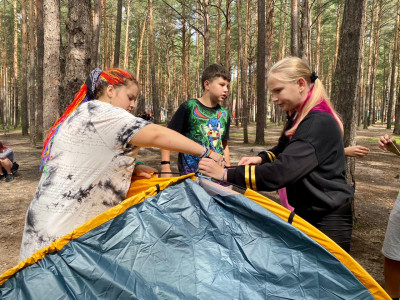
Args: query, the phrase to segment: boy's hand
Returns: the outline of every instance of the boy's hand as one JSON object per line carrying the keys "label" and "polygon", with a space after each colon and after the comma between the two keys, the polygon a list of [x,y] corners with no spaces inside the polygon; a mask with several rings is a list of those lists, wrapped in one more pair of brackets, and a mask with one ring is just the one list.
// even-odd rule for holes
{"label": "boy's hand", "polygon": [[224,157],[220,154],[213,151],[213,153],[212,151],[209,157],[210,158],[216,162],[219,166],[223,167],[225,166],[225,162]]}
{"label": "boy's hand", "polygon": [[[161,170],[162,174],[160,174],[160,177],[163,178],[169,178],[174,176],[171,173],[171,171],[170,164],[162,164],[161,166]],[[168,174],[163,174],[164,172]]]}
{"label": "boy's hand", "polygon": [[262,158],[258,156],[255,156],[251,157],[244,157],[239,161],[238,165],[260,165],[262,161]]}
{"label": "boy's hand", "polygon": [[152,175],[158,171],[156,169],[146,165],[136,165],[134,171],[135,175],[147,178],[152,178],[150,177],[154,176],[158,177],[156,175]]}

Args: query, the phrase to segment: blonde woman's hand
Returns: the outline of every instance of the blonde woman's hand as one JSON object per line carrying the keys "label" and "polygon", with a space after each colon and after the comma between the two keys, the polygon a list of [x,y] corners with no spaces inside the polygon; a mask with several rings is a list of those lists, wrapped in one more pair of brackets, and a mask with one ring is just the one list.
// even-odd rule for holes
{"label": "blonde woman's hand", "polygon": [[138,164],[140,165],[136,165],[134,171],[135,175],[146,178],[150,178],[154,176],[157,177],[157,175],[153,175],[153,174],[158,172],[157,169],[151,167],[146,165]]}
{"label": "blonde woman's hand", "polygon": [[254,156],[250,157],[244,157],[239,161],[238,165],[260,165],[262,161],[262,158],[258,156]]}
{"label": "blonde woman's hand", "polygon": [[207,176],[214,178],[218,180],[225,180],[222,177],[224,173],[224,168],[212,159],[208,158],[202,158],[199,163],[199,173],[201,173]]}

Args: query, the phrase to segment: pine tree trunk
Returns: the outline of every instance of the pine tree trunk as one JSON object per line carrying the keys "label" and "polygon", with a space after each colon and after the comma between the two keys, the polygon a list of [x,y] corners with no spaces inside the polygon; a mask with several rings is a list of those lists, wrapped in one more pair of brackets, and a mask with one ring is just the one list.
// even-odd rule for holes
{"label": "pine tree trunk", "polygon": [[391,82],[389,96],[388,104],[387,121],[387,129],[391,129],[392,120],[393,106],[394,99],[395,95],[395,88],[397,80],[397,74],[396,70],[398,59],[398,44],[399,32],[400,10],[400,0],[398,0],[397,3],[397,9],[395,26],[394,35],[394,39],[393,50],[392,61]]}
{"label": "pine tree trunk", "polygon": [[202,6],[204,17],[204,61],[203,68],[205,69],[209,64],[210,57],[209,56],[210,51],[209,48],[210,39],[209,18],[210,18],[209,13],[209,6],[210,8],[209,0],[202,0]]}
{"label": "pine tree trunk", "polygon": [[27,21],[27,4],[26,0],[22,0],[21,3],[21,53],[22,63],[21,65],[23,72],[21,72],[22,81],[21,79],[22,89],[21,109],[22,131],[22,135],[28,135],[29,122],[28,111],[28,95],[27,76],[28,50],[27,48],[28,44]]}
{"label": "pine tree trunk", "polygon": [[91,0],[69,0],[68,3],[69,11],[68,9],[67,36],[67,42],[66,64],[64,84],[64,98],[61,103],[61,110],[64,110],[73,100],[75,95],[85,81],[90,71],[91,63],[91,47],[92,41],[91,37],[92,29],[90,14],[91,8]]}
{"label": "pine tree trunk", "polygon": [[265,144],[264,136],[265,122],[266,122],[265,115],[266,117],[265,108],[265,45],[265,35],[266,28],[265,23],[265,0],[257,0],[258,8],[258,27],[257,50],[257,104],[256,127],[256,144]]}
{"label": "pine tree trunk", "polygon": [[376,28],[374,48],[373,63],[370,82],[371,80],[371,87],[370,94],[372,106],[372,124],[376,124],[376,99],[375,94],[376,78],[377,66],[379,57],[380,39],[381,28],[382,12],[382,7],[383,3],[382,0],[378,0],[378,6],[377,23],[375,27]]}
{"label": "pine tree trunk", "polygon": [[19,122],[19,108],[18,97],[19,93],[18,84],[18,21],[17,4],[17,0],[13,0],[14,22],[14,32],[13,55],[13,90],[13,119],[12,117],[14,128],[16,128]]}
{"label": "pine tree trunk", "polygon": [[43,103],[44,99],[43,95],[44,83],[43,85],[44,77],[44,60],[42,59],[44,56],[44,29],[43,0],[35,0],[37,11],[37,16],[36,20],[37,28],[37,41],[36,39],[37,47],[37,54],[36,58],[37,70],[37,87],[36,104],[37,108],[36,125],[36,132],[38,140],[43,140],[43,130],[49,127],[44,127],[43,112]]}
{"label": "pine tree trunk", "polygon": [[93,22],[92,43],[92,47],[91,52],[92,50],[91,59],[91,69],[93,69],[100,66],[99,54],[100,46],[100,36],[102,17],[102,9],[101,0],[94,0],[94,13]]}
{"label": "pine tree trunk", "polygon": [[337,62],[338,54],[339,43],[340,35],[340,28],[341,12],[342,4],[339,3],[337,9],[336,28],[335,48],[334,61],[332,69],[332,75],[335,71]]}
{"label": "pine tree trunk", "polygon": [[[46,130],[52,126],[59,117],[59,100],[60,78],[60,4],[59,0],[43,0],[44,38],[44,67],[43,65],[44,72],[43,80],[44,84],[43,89],[43,128]],[[44,132],[44,136],[46,136],[46,132]]]}
{"label": "pine tree trunk", "polygon": [[153,2],[152,0],[148,0],[149,18],[149,32],[150,54],[151,76],[152,95],[153,107],[154,124],[155,122],[156,124],[160,123],[160,103],[159,99],[157,83],[156,78],[155,55],[154,46],[154,40],[153,17]]}
{"label": "pine tree trunk", "polygon": [[109,50],[109,44],[108,29],[108,25],[107,6],[107,0],[102,0],[103,16],[104,22],[103,26],[104,30],[103,41],[103,69],[108,69],[110,65]]}
{"label": "pine tree trunk", "polygon": [[129,33],[130,27],[129,29],[130,19],[130,12],[131,0],[127,0],[126,5],[127,6],[126,11],[126,23],[125,40],[124,59],[123,69],[129,69]]}
{"label": "pine tree trunk", "polygon": [[[222,4],[222,0],[218,0],[217,3],[217,18],[216,31],[217,29],[216,36],[217,41],[216,46],[216,62],[220,64],[221,62],[221,16]],[[231,0],[226,0],[229,1]]]}
{"label": "pine tree trunk", "polygon": [[37,136],[36,135],[36,96],[37,92],[35,82],[35,74],[36,66],[35,59],[37,54],[36,47],[35,32],[37,32],[36,24],[35,19],[35,9],[33,0],[29,0],[29,62],[29,72],[28,70],[29,78],[29,91],[30,89],[29,97],[30,119],[30,127],[29,125],[30,133],[30,144],[32,147],[36,147]]}
{"label": "pine tree trunk", "polygon": [[321,0],[317,0],[317,8],[318,8],[317,12],[318,16],[317,15],[316,32],[315,52],[315,63],[314,61],[315,66],[314,71],[318,74],[322,73],[320,54],[321,54]]}
{"label": "pine tree trunk", "polygon": [[[248,119],[249,115],[248,108],[247,85],[247,58],[248,36],[248,21],[249,13],[248,15],[249,7],[249,0],[247,0],[246,5],[246,17],[245,24],[246,22],[244,36],[243,38],[242,32],[241,17],[241,10],[242,10],[241,6],[242,0],[237,0],[237,16],[238,28],[239,42],[240,64],[241,98],[243,110],[242,111],[242,116],[241,120],[242,120],[243,131],[244,135],[243,140],[244,144],[249,142],[248,137]],[[242,47],[242,42],[244,38],[243,48]]]}
{"label": "pine tree trunk", "polygon": [[[332,100],[335,104],[338,113],[342,116],[344,129],[344,147],[355,145],[356,141],[357,115],[357,111],[358,83],[360,78],[361,62],[362,34],[365,10],[365,4],[364,0],[360,6],[359,0],[346,0],[344,5],[343,20],[341,28],[341,34],[338,57],[337,67],[333,81],[332,94]],[[355,164],[354,158],[347,160],[347,180],[352,186],[356,185],[354,176]]]}
{"label": "pine tree trunk", "polygon": [[279,49],[279,60],[283,58],[285,55],[285,42],[286,38],[287,14],[287,4],[286,0],[281,0],[282,10],[281,8],[280,21],[281,19],[280,26],[280,35],[278,36],[282,37],[279,39],[280,46]]}
{"label": "pine tree trunk", "polygon": [[291,0],[291,55],[300,57],[301,56],[299,52],[299,28],[300,30],[299,21],[298,0]]}
{"label": "pine tree trunk", "polygon": [[310,0],[303,0],[302,9],[302,15],[301,22],[302,20],[301,28],[300,51],[299,56],[308,61],[311,66],[310,60],[311,62],[311,54],[309,51],[310,45],[309,43],[310,39],[309,35],[310,23],[309,24],[311,11],[310,10]]}
{"label": "pine tree trunk", "polygon": [[115,30],[116,34],[115,35],[115,39],[114,58],[114,62],[113,64],[114,68],[118,68],[119,66],[120,49],[121,39],[122,16],[122,0],[118,0],[117,11],[116,29]]}
{"label": "pine tree trunk", "polygon": [[371,110],[371,104],[370,87],[372,68],[372,58],[374,46],[375,31],[374,27],[375,23],[375,0],[373,0],[371,6],[371,24],[369,32],[370,32],[370,36],[369,43],[367,72],[366,76],[365,95],[365,104],[364,108],[365,112],[364,119],[364,124],[363,128],[366,129],[370,126]]}
{"label": "pine tree trunk", "polygon": [[[225,44],[225,67],[229,70],[227,71],[231,72],[231,8],[232,0],[227,0],[226,3],[226,23]],[[225,98],[224,103],[224,107],[229,110],[230,116],[232,113],[232,104],[231,100],[232,98],[229,92],[229,96]]]}

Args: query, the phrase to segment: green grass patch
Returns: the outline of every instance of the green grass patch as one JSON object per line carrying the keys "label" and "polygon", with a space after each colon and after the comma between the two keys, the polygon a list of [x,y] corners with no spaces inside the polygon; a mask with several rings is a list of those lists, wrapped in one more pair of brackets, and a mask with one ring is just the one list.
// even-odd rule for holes
{"label": "green grass patch", "polygon": [[[381,139],[378,137],[371,137],[364,139],[368,141],[371,142],[377,142]],[[400,142],[400,137],[396,137],[398,138],[392,136],[391,138],[395,140],[398,145]]]}

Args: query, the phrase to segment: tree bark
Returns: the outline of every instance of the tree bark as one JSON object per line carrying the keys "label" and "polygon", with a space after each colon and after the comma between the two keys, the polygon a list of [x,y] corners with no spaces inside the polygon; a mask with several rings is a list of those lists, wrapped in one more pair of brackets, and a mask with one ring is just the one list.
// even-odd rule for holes
{"label": "tree bark", "polygon": [[[217,63],[221,63],[221,16],[222,4],[222,0],[218,0],[217,3],[217,18],[216,31],[217,29],[216,36],[217,41],[216,52],[216,61]],[[231,0],[226,0],[229,1]]]}
{"label": "tree bark", "polygon": [[12,83],[13,89],[13,119],[12,117],[14,128],[16,128],[19,122],[19,111],[18,104],[19,106],[18,99],[19,92],[18,85],[18,21],[17,4],[17,0],[13,0],[14,22],[14,32],[13,55],[13,79]]}
{"label": "tree bark", "polygon": [[[351,146],[356,144],[357,110],[358,84],[360,78],[361,62],[362,53],[361,52],[363,26],[365,10],[365,4],[364,0],[360,6],[359,0],[346,0],[344,5],[343,20],[341,28],[340,40],[337,67],[333,81],[332,94],[332,100],[335,104],[338,112],[343,118],[344,132],[344,147]],[[347,159],[347,180],[351,185],[355,186],[355,180],[354,176],[355,164],[354,158]]]}
{"label": "tree bark", "polygon": [[124,59],[123,69],[129,69],[129,32],[130,16],[130,12],[131,0],[127,0],[126,5],[127,6],[126,11],[126,23],[125,40]]}
{"label": "tree bark", "polygon": [[[44,8],[43,4],[43,0],[35,0],[37,11],[37,16],[36,20],[37,28],[37,41],[36,39],[37,47],[37,54],[36,58],[37,68],[37,94],[36,98],[37,112],[36,121],[37,125],[36,128],[36,132],[38,140],[43,140],[43,128],[47,129],[49,127],[44,127],[43,112],[43,103],[44,99],[43,95],[44,83],[43,85],[44,77],[44,58],[44,40],[44,17],[43,12]],[[58,112],[58,105],[57,110]]]}
{"label": "tree bark", "polygon": [[107,0],[100,0],[102,1],[103,15],[104,22],[103,26],[104,30],[103,39],[104,40],[103,45],[103,69],[107,69],[110,67],[109,48],[108,26],[107,7]]}
{"label": "tree bark", "polygon": [[118,68],[119,66],[120,51],[121,37],[122,14],[122,0],[118,0],[117,9],[117,15],[116,26],[115,33],[116,31],[115,39],[114,58],[114,62],[113,64],[114,68]]}
{"label": "tree bark", "polygon": [[370,32],[369,46],[368,55],[366,81],[365,89],[364,110],[364,117],[363,128],[366,129],[370,126],[371,108],[371,102],[370,87],[372,68],[372,58],[374,46],[375,32],[375,27],[374,29],[375,21],[375,0],[373,0],[371,6],[371,24],[369,32]]}
{"label": "tree bark", "polygon": [[102,11],[101,0],[94,0],[94,12],[93,23],[92,44],[91,65],[91,69],[93,69],[99,66],[100,66],[99,54],[100,46],[100,36],[102,17]]}
{"label": "tree bark", "polygon": [[81,86],[85,81],[90,71],[91,63],[91,44],[92,40],[91,37],[92,27],[90,15],[91,7],[91,0],[69,0],[68,3],[69,8],[68,13],[68,21],[66,26],[68,43],[67,42],[66,64],[64,84],[64,98],[61,103],[61,110],[63,110],[71,103]]}
{"label": "tree bark", "polygon": [[266,28],[265,23],[265,0],[258,0],[258,27],[257,50],[257,103],[256,126],[256,144],[265,144],[264,136],[265,122],[266,122],[265,115],[266,117],[265,108],[265,45],[265,32]]}
{"label": "tree bark", "polygon": [[392,60],[391,83],[390,87],[388,104],[387,121],[387,129],[391,129],[392,121],[392,116],[393,104],[395,95],[395,88],[397,80],[397,74],[396,70],[398,59],[398,44],[399,32],[400,10],[400,0],[398,0],[397,3],[396,21],[395,23],[394,38],[393,51]]}
{"label": "tree bark", "polygon": [[[44,73],[43,80],[44,84],[43,89],[43,126],[46,130],[52,126],[59,117],[59,100],[60,78],[60,4],[59,0],[43,0],[44,30]],[[45,131],[44,136],[47,135]]]}
{"label": "tree bark", "polygon": [[340,33],[340,27],[341,13],[342,5],[343,4],[339,3],[337,9],[336,27],[336,31],[335,48],[334,61],[332,69],[332,73],[336,72],[335,71],[337,62],[339,45]]}
{"label": "tree bark", "polygon": [[380,39],[381,28],[382,12],[383,1],[382,0],[378,0],[378,5],[377,10],[378,8],[377,19],[377,23],[375,27],[376,28],[375,37],[374,49],[373,62],[371,77],[370,81],[371,83],[370,90],[370,94],[371,100],[370,100],[372,107],[372,124],[376,124],[376,99],[375,94],[376,80],[377,66],[379,57]]}
{"label": "tree bark", "polygon": [[[225,66],[230,73],[231,71],[231,8],[232,0],[227,0],[226,3],[226,24],[225,45]],[[232,110],[231,93],[230,94],[229,92],[228,97],[225,98],[224,103],[224,107],[228,110],[230,114],[232,114]]]}
{"label": "tree bark", "polygon": [[286,38],[287,14],[287,4],[286,0],[281,0],[282,4],[281,14],[280,19],[281,19],[280,28],[280,35],[278,36],[282,37],[279,39],[280,46],[279,49],[279,60],[283,58],[285,55],[285,42]]}
{"label": "tree bark", "polygon": [[300,30],[299,23],[299,22],[298,0],[291,0],[291,55],[301,57],[300,53],[299,52],[299,28]]}
{"label": "tree bark", "polygon": [[149,18],[149,31],[150,53],[151,76],[151,78],[153,107],[153,111],[154,123],[158,124],[159,122],[160,124],[160,104],[157,84],[156,77],[155,56],[154,45],[153,12],[153,0],[148,0]]}
{"label": "tree bark", "polygon": [[35,60],[37,53],[36,48],[36,44],[35,33],[37,30],[35,19],[35,9],[33,0],[29,0],[29,62],[29,69],[28,73],[29,75],[29,91],[30,89],[29,97],[30,119],[30,127],[29,125],[30,133],[30,144],[32,147],[36,147],[36,142],[37,138],[36,133],[36,98],[37,92],[35,83],[35,75],[36,65]]}
{"label": "tree bark", "polygon": [[29,124],[28,115],[28,88],[27,84],[28,84],[27,80],[28,50],[28,44],[27,21],[27,4],[26,0],[22,0],[21,3],[21,51],[22,65],[21,65],[23,72],[21,72],[22,82],[22,90],[21,109],[22,131],[22,135],[28,135]]}

